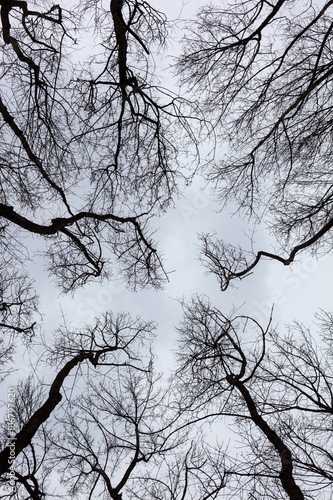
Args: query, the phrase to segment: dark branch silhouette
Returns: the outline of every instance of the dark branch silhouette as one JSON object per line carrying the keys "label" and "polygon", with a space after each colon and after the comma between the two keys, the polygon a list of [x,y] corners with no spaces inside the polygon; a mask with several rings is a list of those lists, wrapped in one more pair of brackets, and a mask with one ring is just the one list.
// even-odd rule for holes
{"label": "dark branch silhouette", "polygon": [[[203,253],[209,270],[217,274],[224,291],[231,279],[246,277],[262,258],[271,258],[288,266],[300,251],[307,249],[315,255],[318,249],[329,250],[332,228],[332,181],[327,166],[332,160],[330,141],[332,126],[330,97],[333,72],[331,38],[333,27],[331,17],[333,5],[331,1],[295,12],[293,6],[284,0],[271,3],[259,0],[236,2],[226,6],[203,6],[188,30],[182,52],[177,64],[180,79],[214,123],[217,136],[229,145],[229,152],[204,170],[209,181],[215,184],[217,196],[223,207],[230,202],[242,213],[263,222],[274,236],[281,251],[257,251],[249,258],[241,251],[204,235]],[[237,254],[241,261],[237,264]]]}
{"label": "dark branch silhouette", "polygon": [[327,345],[320,350],[316,345],[314,336],[301,324],[293,324],[286,335],[275,331],[270,322],[265,329],[253,318],[236,314],[225,315],[211,304],[207,298],[196,296],[189,305],[183,304],[184,318],[179,328],[178,368],[176,378],[181,396],[179,404],[188,415],[188,425],[226,425],[226,421],[244,447],[244,453],[225,452],[223,463],[227,479],[225,497],[230,499],[236,494],[265,494],[277,499],[285,495],[292,500],[307,498],[316,489],[318,498],[330,489],[332,456],[330,452],[331,439],[327,434],[326,421],[331,419],[332,403],[331,335],[333,326],[331,315],[320,317],[320,328],[327,338]]}

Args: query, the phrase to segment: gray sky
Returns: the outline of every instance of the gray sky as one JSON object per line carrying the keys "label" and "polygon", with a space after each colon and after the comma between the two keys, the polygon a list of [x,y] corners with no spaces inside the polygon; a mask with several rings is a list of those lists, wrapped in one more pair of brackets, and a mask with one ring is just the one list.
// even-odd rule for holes
{"label": "gray sky", "polygon": [[[237,288],[231,288],[221,293],[216,278],[205,275],[205,270],[198,261],[199,247],[198,232],[215,231],[219,237],[231,243],[249,248],[249,236],[252,230],[252,223],[226,210],[221,212],[209,189],[202,190],[204,183],[198,178],[166,214],[152,222],[157,231],[155,237],[159,250],[164,257],[165,269],[170,272],[169,281],[162,291],[145,290],[134,293],[127,290],[120,280],[101,283],[92,283],[77,291],[74,296],[61,296],[44,269],[45,262],[39,259],[31,268],[36,281],[44,320],[45,337],[51,339],[53,331],[62,320],[62,314],[68,325],[81,327],[86,323],[92,322],[95,316],[107,310],[129,312],[133,318],[138,315],[145,319],[153,319],[158,323],[157,338],[153,349],[158,358],[158,369],[167,372],[173,365],[173,352],[176,346],[177,335],[175,328],[181,319],[181,309],[178,299],[184,298],[188,300],[196,293],[208,295],[216,307],[227,315],[232,309],[239,309],[241,313],[252,316],[263,324],[267,322],[270,310],[274,303],[273,323],[283,326],[297,319],[309,325],[320,308],[331,310],[332,286],[331,273],[333,262],[333,256],[315,259],[303,252],[291,267],[286,267],[275,261],[262,261],[254,270],[253,274],[237,284]],[[254,250],[271,250],[271,241],[265,227],[260,227],[256,233]],[[180,15],[179,3],[174,0],[166,3],[161,0],[154,0],[153,4],[165,11],[170,18]],[[203,1],[196,0],[185,4],[181,13],[184,18],[191,16]],[[4,382],[7,386],[31,372],[30,366],[22,367]],[[32,365],[44,349],[41,344],[29,353]],[[173,79],[165,68],[161,77],[164,86],[169,86]],[[165,67],[172,62],[170,58],[177,49],[175,42],[164,59]],[[46,376],[52,379],[54,374],[50,371]],[[32,246],[39,246],[35,238]]]}
{"label": "gray sky", "polygon": [[[107,309],[129,312],[133,316],[139,315],[146,319],[155,319],[158,323],[158,337],[155,350],[159,356],[161,369],[169,367],[176,336],[174,329],[181,317],[181,309],[177,299],[184,297],[189,300],[193,293],[207,294],[216,306],[226,313],[235,308],[241,308],[242,313],[252,315],[261,322],[267,320],[271,305],[275,304],[274,321],[282,325],[295,319],[310,323],[314,314],[319,308],[330,309],[331,283],[329,278],[333,257],[315,260],[303,253],[291,267],[287,268],[277,262],[263,261],[256,267],[253,274],[237,284],[237,288],[231,288],[222,293],[214,276],[205,277],[205,271],[198,261],[199,245],[197,233],[201,231],[216,231],[218,236],[231,243],[249,248],[249,236],[252,230],[252,223],[226,211],[219,212],[219,207],[209,189],[202,191],[203,183],[199,177],[183,194],[174,208],[162,217],[153,221],[159,250],[163,254],[166,270],[171,271],[170,280],[162,291],[141,291],[134,293],[128,292],[120,281],[90,284],[77,291],[74,297],[60,295],[45,271],[45,261],[39,260],[31,268],[37,282],[37,289],[40,296],[46,334],[50,335],[61,319],[62,312],[68,324],[82,326]],[[154,0],[152,4],[166,13],[170,19],[180,18],[189,19],[204,2],[200,0],[192,0],[182,6],[176,1],[164,2],[160,0]],[[161,60],[156,62],[163,86],[172,86],[175,81],[168,67],[172,62],[172,57],[178,50],[175,37]],[[271,250],[267,231],[263,228],[257,228],[255,250]],[[39,247],[36,238],[31,247]],[[202,144],[203,156],[208,149]]]}

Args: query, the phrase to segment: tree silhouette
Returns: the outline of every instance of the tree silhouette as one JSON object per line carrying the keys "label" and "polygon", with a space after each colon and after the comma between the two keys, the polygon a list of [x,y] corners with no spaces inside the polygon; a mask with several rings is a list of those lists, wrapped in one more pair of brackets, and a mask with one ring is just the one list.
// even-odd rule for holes
{"label": "tree silhouette", "polygon": [[[296,3],[285,0],[253,0],[201,7],[196,20],[187,24],[182,53],[175,64],[187,98],[161,86],[155,70],[169,36],[167,18],[145,0],[85,0],[62,7],[48,2],[0,0],[0,84],[0,331],[0,382],[11,372],[16,346],[31,360],[30,374],[8,390],[0,443],[0,498],[40,500],[45,497],[126,500],[292,499],[328,499],[332,492],[332,350],[333,315],[322,312],[318,319],[323,343],[318,347],[312,334],[301,322],[289,326],[285,333],[250,317],[234,312],[227,316],[203,296],[196,296],[188,306],[183,300],[184,317],[179,332],[178,369],[168,380],[156,372],[153,345],[156,324],[110,310],[79,329],[74,319],[45,333],[32,268],[46,261],[49,275],[62,293],[72,293],[90,282],[121,278],[129,289],[160,288],[169,279],[154,237],[154,220],[170,208],[196,170],[187,159],[193,153],[197,162],[202,131],[229,148],[224,158],[206,162],[201,171],[209,185],[214,187],[223,207],[236,202],[239,211],[257,222],[263,220],[279,243],[271,250],[245,251],[210,233],[201,234],[203,265],[218,278],[222,290],[251,273],[262,259],[272,259],[289,266],[304,250],[319,255],[331,251],[332,189],[330,166],[332,159],[332,1]],[[230,446],[224,433],[228,425],[231,431]]]}
{"label": "tree silhouette", "polygon": [[199,101],[207,116],[214,120],[216,132],[221,141],[227,141],[229,153],[206,172],[207,178],[216,185],[219,200],[224,205],[230,201],[237,202],[239,210],[260,220],[264,220],[277,241],[278,251],[241,251],[211,234],[203,234],[203,260],[209,271],[217,275],[223,291],[234,279],[240,279],[249,274],[262,258],[276,259],[285,265],[291,264],[299,253],[307,249],[316,254],[321,254],[331,249],[332,209],[332,183],[328,166],[332,157],[331,133],[332,118],[331,86],[333,73],[332,56],[332,3],[328,1],[317,5],[310,2],[300,5],[282,0],[271,3],[253,0],[249,2],[234,2],[226,6],[206,6],[201,8],[195,21],[189,24],[182,54],[178,60],[178,70],[183,83]]}
{"label": "tree silhouette", "polygon": [[[332,388],[331,351],[324,348],[319,349],[309,331],[301,324],[292,325],[285,336],[274,331],[269,323],[266,329],[252,318],[235,314],[225,316],[204,297],[195,297],[189,305],[184,305],[184,318],[179,330],[180,334],[178,382],[182,395],[181,402],[192,420],[208,423],[227,418],[232,424],[231,428],[241,439],[242,446],[247,450],[235,456],[226,456],[224,465],[229,491],[230,498],[234,498],[235,492],[242,498],[261,494],[263,498],[289,498],[293,500],[307,498],[324,498],[331,493],[332,473],[331,435],[327,432],[332,413]],[[324,315],[321,319],[321,329],[331,344],[333,325],[331,315]]]}
{"label": "tree silhouette", "polygon": [[[115,257],[126,280],[133,287],[151,286],[158,287],[167,278],[148,227],[149,219],[167,208],[177,190],[176,179],[181,176],[176,155],[178,146],[174,132],[186,127],[186,117],[182,118],[180,100],[157,86],[150,73],[151,49],[164,43],[166,32],[166,19],[146,2],[112,0],[110,6],[87,1],[69,10],[56,5],[47,10],[30,8],[26,2],[1,2],[2,44],[0,112],[2,116],[0,159],[2,163],[0,189],[1,242],[3,250],[11,254],[17,252],[18,238],[30,233],[45,239],[50,271],[64,291],[71,291],[90,280],[110,273],[105,262],[112,262],[110,251]],[[87,31],[91,18],[95,18],[95,41],[90,54],[82,49],[82,37]]]}
{"label": "tree silhouette", "polygon": [[[88,498],[103,495],[114,500],[120,500],[125,491],[126,498],[138,498],[142,495],[152,500],[158,495],[162,498],[192,499],[194,490],[198,499],[215,498],[225,485],[224,474],[217,465],[216,454],[204,454],[203,439],[186,429],[179,406],[173,404],[172,390],[155,372],[150,346],[156,325],[138,319],[132,320],[129,315],[107,313],[92,324],[80,330],[63,326],[58,331],[53,345],[47,346],[43,358],[45,365],[61,366],[49,384],[42,383],[33,375],[20,383],[16,391],[14,408],[3,425],[3,441],[5,445],[0,452],[0,484],[10,486],[12,478],[9,473],[12,461],[12,448],[15,455],[15,488],[6,490],[6,498],[31,498],[40,499],[53,492],[55,471],[69,498]],[[9,433],[8,421],[13,415],[17,428],[16,434]],[[61,490],[57,487],[54,494],[62,496]]]}

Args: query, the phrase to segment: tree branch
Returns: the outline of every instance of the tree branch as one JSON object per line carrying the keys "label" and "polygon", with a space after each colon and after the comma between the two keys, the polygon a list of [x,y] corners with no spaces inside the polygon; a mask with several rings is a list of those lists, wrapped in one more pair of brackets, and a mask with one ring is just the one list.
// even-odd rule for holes
{"label": "tree branch", "polygon": [[[34,413],[23,427],[16,435],[15,437],[10,439],[11,443],[15,443],[15,457],[19,455],[23,449],[27,447],[42,424],[48,419],[55,408],[60,402],[62,398],[60,390],[66,377],[68,376],[72,369],[85,360],[91,361],[93,365],[95,365],[93,352],[89,351],[81,351],[78,355],[74,356],[71,360],[66,363],[56,376],[51,386],[48,397],[44,404],[36,411]],[[11,451],[8,444],[0,453],[0,476],[9,470],[9,465],[8,461],[10,456]],[[110,347],[109,351],[115,350],[115,347]]]}
{"label": "tree branch", "polygon": [[296,483],[293,476],[293,465],[291,452],[278,435],[259,414],[257,410],[256,405],[249,392],[242,381],[239,380],[239,378],[232,375],[227,375],[226,378],[227,382],[231,385],[237,388],[242,395],[255,425],[261,429],[280,456],[281,464],[281,470],[279,476],[283,487],[291,500],[304,500],[304,496],[298,485]]}

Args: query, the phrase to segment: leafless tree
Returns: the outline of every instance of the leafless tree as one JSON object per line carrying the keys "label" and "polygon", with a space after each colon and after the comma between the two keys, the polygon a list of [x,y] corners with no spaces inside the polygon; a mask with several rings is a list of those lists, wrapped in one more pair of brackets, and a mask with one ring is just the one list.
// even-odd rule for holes
{"label": "leafless tree", "polygon": [[222,204],[237,201],[239,210],[266,222],[269,229],[276,237],[278,250],[243,253],[223,241],[208,234],[203,235],[203,258],[209,270],[218,276],[223,290],[227,288],[231,280],[244,277],[264,258],[275,259],[286,265],[291,264],[299,253],[305,250],[321,254],[332,248],[332,182],[330,165],[332,161],[332,100],[331,89],[333,73],[332,54],[332,1],[316,3],[309,0],[302,4],[280,0],[269,2],[261,0],[205,5],[201,8],[195,21],[189,22],[182,55],[178,60],[178,70],[182,81],[200,103],[207,116],[214,120],[216,132],[228,146],[228,154],[206,173],[209,180],[216,184],[218,197]]}
{"label": "leafless tree", "polygon": [[47,259],[48,271],[63,292],[72,292],[89,281],[121,276],[129,288],[159,287],[168,279],[150,227],[150,220],[164,211],[173,201],[186,172],[178,160],[178,151],[195,141],[178,97],[160,86],[154,75],[154,58],[162,51],[167,32],[167,22],[165,16],[145,2],[133,0],[104,2],[85,1],[63,7],[46,0],[42,2],[0,1],[0,40],[0,220],[0,329],[5,335],[0,344],[0,362],[10,361],[17,340],[29,343],[40,327],[38,297],[29,267],[30,262],[44,266],[43,256]]}
{"label": "leafless tree", "polygon": [[[55,343],[47,348],[44,359],[48,366],[59,367],[56,375],[49,384],[40,382],[37,377],[38,371],[17,386],[15,393],[15,412],[11,411],[2,427],[2,450],[0,454],[0,474],[5,493],[0,498],[22,499],[26,498],[41,499],[50,495],[62,498],[65,491],[69,498],[93,498],[101,496],[115,500],[145,498],[183,499],[183,500],[216,498],[225,485],[224,474],[214,451],[205,453],[199,439],[185,424],[178,406],[173,403],[171,387],[156,376],[150,345],[155,325],[121,314],[117,316],[108,313],[96,320],[94,325],[81,330],[65,327],[58,330]],[[15,453],[15,488],[8,488],[14,478],[9,474]],[[15,421],[16,431],[14,436],[10,421]]]}
{"label": "leafless tree", "polygon": [[[317,347],[313,338],[304,326],[298,324],[291,327],[285,336],[276,333],[270,324],[265,329],[252,318],[235,314],[226,317],[202,297],[195,297],[190,305],[184,307],[184,320],[180,327],[179,369],[178,374],[183,406],[201,422],[232,421],[231,429],[238,435],[238,446],[244,447],[244,453],[230,455],[224,460],[229,498],[301,499],[330,498],[332,491],[332,423],[333,401],[332,382],[333,378],[331,353]],[[333,325],[331,316],[325,316],[323,326],[332,336]]]}
{"label": "leafless tree", "polygon": [[[1,1],[0,112],[2,122],[0,128],[0,252],[2,257],[0,301],[1,327],[9,341],[1,346],[0,362],[9,361],[17,335],[30,342],[37,330],[38,299],[26,264],[41,254],[49,259],[48,269],[63,292],[72,292],[90,280],[109,277],[114,268],[121,273],[129,287],[160,287],[167,277],[149,227],[150,219],[170,207],[185,175],[178,155],[197,141],[182,110],[183,100],[161,86],[152,73],[155,58],[165,42],[167,27],[166,18],[147,2],[134,0],[84,1],[66,8],[49,2]],[[200,491],[201,498],[214,498],[224,486],[223,471],[215,470],[214,462],[203,457],[194,436],[187,433],[186,426],[178,424],[179,408],[168,409],[168,389],[161,387],[155,375],[149,346],[154,324],[107,313],[90,328],[59,328],[53,344],[48,336],[39,365],[33,365],[33,374],[19,384],[2,427],[0,462],[1,487],[11,486],[14,461],[16,487],[1,492],[1,497],[42,499],[46,494],[62,496],[62,492],[53,491],[53,473],[63,474],[63,486],[72,498],[79,494],[91,498],[100,494],[118,500],[124,490],[131,499],[146,491],[146,498],[155,498],[154,485],[168,498],[193,498],[194,490]],[[39,369],[50,378],[44,382],[38,377]]]}
{"label": "leafless tree", "polygon": [[[138,350],[141,342],[148,339],[153,329],[153,324],[145,323],[138,319],[134,320],[127,316],[122,314],[116,317],[108,313],[102,318],[97,318],[95,324],[91,327],[86,327],[84,331],[72,331],[66,328],[60,330],[56,341],[49,354],[49,363],[57,364],[62,363],[61,367],[50,385],[48,396],[43,404],[34,412],[30,411],[29,417],[15,437],[15,457],[28,445],[39,428],[50,416],[53,411],[62,399],[61,389],[66,380],[73,371],[80,370],[80,365],[87,360],[94,368],[101,365],[111,369],[118,366],[130,366],[133,361],[133,366],[139,370],[143,357],[139,358]],[[9,450],[6,446],[0,454],[0,473],[5,472],[8,466],[8,456]],[[138,364],[134,365],[137,358]],[[40,396],[36,399],[40,401]],[[29,402],[29,406],[34,406]]]}
{"label": "leafless tree", "polygon": [[[43,422],[39,427],[35,434],[34,438],[30,440],[15,459],[12,452],[7,463],[9,467],[8,473],[2,474],[0,481],[0,498],[25,498],[40,499],[46,496],[44,493],[49,485],[48,480],[48,472],[45,461],[49,451],[47,436],[50,429],[50,422]],[[16,443],[13,439],[18,432],[20,428],[24,428],[26,423],[34,415],[38,416],[37,410],[42,407],[45,400],[45,391],[42,384],[36,382],[31,374],[27,379],[21,381],[15,388],[15,392],[10,391],[8,395],[15,394],[15,400],[10,400],[10,406],[6,405],[6,410],[8,414],[1,426],[1,447],[2,451],[8,444]],[[12,467],[13,473],[10,473]]]}
{"label": "leafless tree", "polygon": [[[138,319],[134,320],[124,314],[117,316],[106,314],[103,318],[98,318],[93,326],[87,328],[83,331],[72,331],[65,327],[59,330],[55,344],[48,348],[48,365],[61,366],[48,388],[46,383],[43,388],[38,387],[31,377],[25,382],[20,385],[15,395],[15,410],[14,421],[18,428],[14,437],[12,432],[8,439],[8,421],[4,422],[3,435],[3,448],[0,453],[1,475],[5,482],[9,480],[6,473],[9,469],[10,443],[15,443],[14,449],[16,462],[22,457],[21,469],[17,466],[17,482],[29,492],[29,488],[35,489],[36,495],[43,493],[39,486],[38,471],[42,468],[47,468],[50,458],[46,452],[50,446],[50,439],[49,430],[54,424],[55,413],[64,409],[69,411],[71,393],[73,396],[73,379],[81,391],[85,391],[86,387],[85,377],[89,377],[89,370],[81,366],[87,362],[93,367],[96,375],[102,378],[121,367],[125,369],[130,367],[134,370],[145,373],[147,369],[144,362],[144,354],[138,355],[146,342],[150,342],[153,328],[153,324],[145,323]],[[48,433],[44,426],[48,425]],[[59,405],[65,396],[65,400]]]}
{"label": "leafless tree", "polygon": [[[120,269],[130,286],[160,286],[166,276],[148,226],[149,219],[167,208],[177,190],[176,180],[182,176],[177,158],[178,147],[175,131],[185,147],[186,141],[193,140],[178,98],[158,86],[151,73],[153,61],[151,51],[158,51],[165,42],[166,18],[146,2],[113,0],[108,2],[83,1],[68,8],[46,2],[0,1],[2,32],[0,74],[1,85],[0,110],[2,121],[0,132],[1,177],[0,182],[1,249],[14,256],[25,235],[33,234],[46,241],[49,268],[64,291],[71,291],[91,279],[110,274],[105,263],[120,264]],[[41,243],[38,250],[45,252]],[[87,39],[87,47],[81,47]]]}

